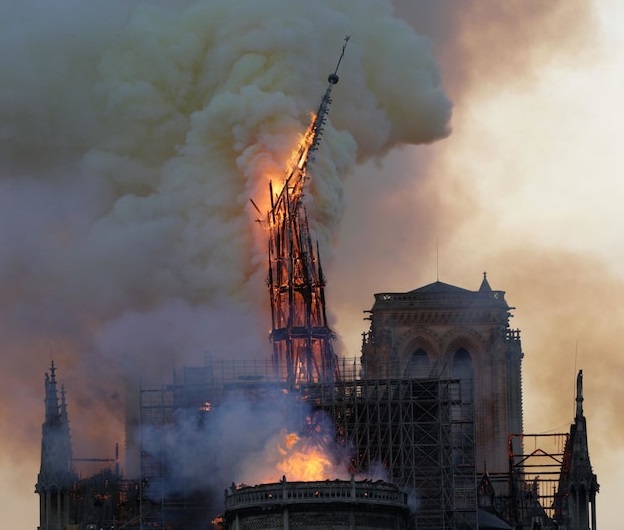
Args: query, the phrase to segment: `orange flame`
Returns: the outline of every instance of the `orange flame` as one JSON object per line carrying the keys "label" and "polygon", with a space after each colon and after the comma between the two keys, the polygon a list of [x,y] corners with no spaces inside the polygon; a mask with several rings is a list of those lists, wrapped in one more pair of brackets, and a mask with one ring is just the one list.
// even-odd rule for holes
{"label": "orange flame", "polygon": [[312,114],[310,123],[305,132],[301,135],[297,144],[291,151],[286,168],[286,180],[298,172],[302,171],[306,162],[308,155],[313,143],[314,137],[314,131],[313,126],[317,115]]}
{"label": "orange flame", "polygon": [[277,465],[277,469],[291,481],[316,481],[336,478],[336,471],[334,465],[330,456],[326,454],[322,446],[310,440],[303,441],[296,433],[283,433],[283,440],[282,445],[278,449],[283,458]]}

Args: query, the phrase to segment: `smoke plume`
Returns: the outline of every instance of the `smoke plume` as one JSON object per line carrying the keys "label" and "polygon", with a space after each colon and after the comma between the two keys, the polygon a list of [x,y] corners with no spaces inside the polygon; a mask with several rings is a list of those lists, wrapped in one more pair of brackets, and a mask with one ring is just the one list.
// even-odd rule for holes
{"label": "smoke plume", "polygon": [[349,479],[353,473],[357,480],[372,479],[387,479],[387,473],[380,465],[356,474],[352,460],[356,455],[355,449],[338,437],[332,420],[327,414],[313,410],[301,397],[294,394],[269,393],[261,400],[244,395],[231,395],[217,408],[209,404],[202,410],[178,410],[173,424],[162,426],[143,426],[141,430],[142,446],[148,461],[152,459],[170,470],[165,482],[152,481],[147,495],[154,501],[185,493],[210,492],[219,500],[224,488],[233,483],[251,485],[279,482],[284,475],[290,481]]}
{"label": "smoke plume", "polygon": [[[621,236],[612,235],[622,223],[618,157],[599,147],[617,136],[618,127],[611,124],[620,83],[608,87],[602,74],[610,70],[603,54],[618,58],[612,43],[606,50],[599,35],[598,13],[610,20],[616,3],[605,1],[542,2],[470,0],[442,0],[435,2],[395,0],[397,12],[417,30],[431,37],[434,54],[439,60],[445,87],[454,101],[453,133],[448,139],[425,149],[407,149],[386,158],[381,169],[370,165],[347,185],[348,208],[343,224],[341,244],[328,277],[342,280],[330,293],[339,304],[338,329],[351,339],[349,351],[357,355],[358,333],[368,328],[357,312],[373,306],[372,292],[405,291],[439,280],[476,291],[486,270],[492,288],[506,291],[506,300],[515,308],[511,325],[522,330],[525,428],[527,432],[566,432],[574,415],[575,370],[584,369],[585,408],[589,429],[590,454],[601,486],[598,509],[601,528],[619,529],[618,496],[621,473],[612,464],[623,452],[617,405],[622,399],[620,379],[623,369],[620,342],[624,287],[620,262]],[[355,214],[356,209],[367,212],[366,217]],[[383,185],[375,177],[383,172]]]}
{"label": "smoke plume", "polygon": [[279,184],[291,151],[315,111],[337,61],[345,34],[352,35],[334,93],[335,104],[316,160],[308,198],[311,221],[327,255],[343,211],[343,180],[357,164],[380,156],[402,143],[430,143],[449,134],[450,102],[443,90],[428,40],[393,15],[391,5],[385,0],[300,2],[273,0],[265,2],[196,0],[173,4],[113,1],[97,4],[65,0],[53,3],[31,0],[0,4],[0,36],[5,52],[0,60],[0,227],[1,331],[4,354],[9,359],[3,392],[2,424],[22,425],[17,445],[34,457],[43,415],[43,374],[52,356],[57,361],[59,379],[66,384],[76,452],[112,453],[112,443],[122,435],[123,387],[141,375],[144,381],[167,379],[172,365],[194,361],[208,350],[216,356],[268,356],[265,280],[265,235],[249,205],[249,198],[266,207],[269,179]]}

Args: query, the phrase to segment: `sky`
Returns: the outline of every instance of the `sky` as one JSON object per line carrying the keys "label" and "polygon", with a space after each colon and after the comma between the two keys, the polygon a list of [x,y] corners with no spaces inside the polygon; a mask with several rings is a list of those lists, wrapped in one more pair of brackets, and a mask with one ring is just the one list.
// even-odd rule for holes
{"label": "sky", "polygon": [[551,3],[523,2],[469,2],[448,18],[434,7],[422,10],[407,3],[398,3],[399,13],[432,39],[447,92],[454,103],[451,136],[430,146],[402,148],[361,170],[363,181],[347,181],[347,208],[332,273],[342,279],[337,291],[330,291],[329,301],[340,305],[337,327],[350,338],[348,350],[357,356],[360,333],[366,329],[364,322],[353,318],[352,304],[370,310],[375,292],[404,292],[439,280],[476,291],[486,270],[491,287],[505,291],[508,303],[515,308],[510,326],[522,330],[525,433],[566,432],[573,417],[575,373],[581,368],[584,373],[585,412],[588,419],[590,454],[602,490],[597,499],[599,528],[619,528],[618,497],[624,467],[619,464],[624,453],[619,404],[623,398],[620,381],[624,366],[618,342],[622,329],[624,289],[622,215],[621,143],[617,125],[624,82],[624,60],[621,54],[622,37],[617,24],[624,12],[620,3],[601,0],[593,2]]}
{"label": "sky", "polygon": [[266,317],[262,240],[247,204],[250,196],[262,205],[268,177],[277,178],[298,133],[322,94],[346,33],[352,33],[317,164],[311,208],[324,253],[328,304],[344,356],[359,356],[364,310],[372,307],[374,292],[410,290],[437,280],[476,291],[485,270],[493,289],[503,290],[515,316],[510,324],[523,330],[525,430],[531,432],[566,431],[573,418],[575,373],[583,368],[591,457],[599,480],[598,521],[602,530],[616,529],[616,492],[624,473],[616,463],[624,454],[617,404],[624,398],[620,382],[624,362],[618,350],[624,277],[622,269],[620,151],[617,123],[624,73],[617,23],[624,11],[616,0],[551,2],[475,0],[397,1],[367,1],[367,9],[355,9],[352,2],[280,3],[240,11],[240,2],[180,2],[180,8],[117,2],[99,6],[66,0],[52,7],[37,0],[19,3],[1,0],[1,38],[12,52],[0,58],[0,178],[0,301],[3,356],[0,456],[0,507],[13,528],[35,528],[37,521],[36,479],[43,408],[43,375],[53,357],[66,384],[75,451],[111,454],[114,441],[123,439],[123,386],[141,367],[151,378],[167,380],[173,363],[201,362],[204,352],[236,351],[230,355],[265,355]]}

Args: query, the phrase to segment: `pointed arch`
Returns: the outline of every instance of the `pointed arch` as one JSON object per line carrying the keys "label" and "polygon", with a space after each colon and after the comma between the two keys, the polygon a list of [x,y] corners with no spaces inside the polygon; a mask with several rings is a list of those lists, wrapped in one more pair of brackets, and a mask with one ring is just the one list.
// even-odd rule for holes
{"label": "pointed arch", "polygon": [[397,342],[397,351],[399,352],[400,372],[400,376],[410,378],[425,378],[432,377],[436,365],[439,364],[440,354],[438,339],[435,335],[427,332],[427,330],[419,329],[415,329],[407,331],[400,336]]}
{"label": "pointed arch", "polygon": [[461,379],[472,379],[478,369],[482,352],[486,351],[486,343],[482,335],[473,329],[462,327],[451,330],[444,335],[445,367],[449,377]]}
{"label": "pointed arch", "polygon": [[451,365],[451,376],[458,379],[465,380],[469,379],[472,380],[474,376],[474,369],[472,357],[469,351],[463,347],[459,347],[453,354]]}
{"label": "pointed arch", "polygon": [[430,377],[431,367],[431,363],[429,355],[422,347],[418,347],[412,353],[407,364],[404,375],[409,379],[421,379]]}

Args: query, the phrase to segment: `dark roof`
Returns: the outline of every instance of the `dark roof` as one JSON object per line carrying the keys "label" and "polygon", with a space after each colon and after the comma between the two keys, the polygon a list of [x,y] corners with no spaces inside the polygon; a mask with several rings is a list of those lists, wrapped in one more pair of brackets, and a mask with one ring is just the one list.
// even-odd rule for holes
{"label": "dark roof", "polygon": [[452,307],[457,308],[478,305],[501,309],[507,311],[514,308],[507,305],[504,296],[504,291],[493,291],[484,275],[480,289],[476,292],[438,281],[410,291],[401,293],[394,292],[376,293],[374,309],[408,307],[414,309],[418,307],[425,308]]}
{"label": "dark roof", "polygon": [[463,288],[458,287],[438,281],[427,285],[408,292],[407,294],[465,294],[474,292]]}

